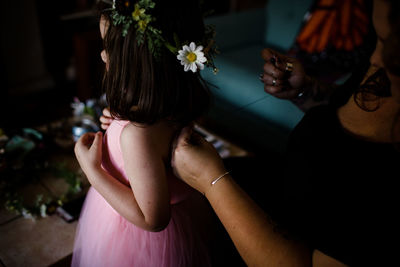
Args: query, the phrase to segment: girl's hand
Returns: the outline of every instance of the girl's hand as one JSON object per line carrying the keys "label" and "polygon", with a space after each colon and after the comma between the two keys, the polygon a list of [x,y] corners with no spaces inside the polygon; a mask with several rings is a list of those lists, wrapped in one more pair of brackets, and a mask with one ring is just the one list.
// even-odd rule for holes
{"label": "girl's hand", "polygon": [[74,151],[77,159],[83,171],[86,175],[91,183],[90,177],[96,177],[96,175],[92,175],[92,173],[98,170],[102,170],[101,164],[102,158],[102,133],[100,132],[95,133],[89,132],[91,133],[86,133],[81,136],[78,140],[75,145]]}
{"label": "girl's hand", "polygon": [[174,170],[175,174],[192,187],[204,194],[205,194],[208,189],[211,185],[211,182],[221,175],[226,172],[226,171],[221,158],[213,146],[205,140],[198,134],[193,132],[191,127],[185,127],[181,132],[179,136],[175,141],[174,148],[172,152],[172,159],[171,164]]}
{"label": "girl's hand", "polygon": [[100,118],[101,126],[102,129],[107,130],[107,129],[113,120],[111,116],[110,110],[108,107],[103,109],[103,114]]}
{"label": "girl's hand", "polygon": [[273,50],[267,48],[262,50],[261,55],[265,62],[263,68],[263,72],[260,76],[260,80],[264,83],[264,91],[278,98],[285,99],[293,99],[299,96],[300,93],[304,93],[304,90],[308,90],[307,79],[303,66],[297,59],[285,56]]}

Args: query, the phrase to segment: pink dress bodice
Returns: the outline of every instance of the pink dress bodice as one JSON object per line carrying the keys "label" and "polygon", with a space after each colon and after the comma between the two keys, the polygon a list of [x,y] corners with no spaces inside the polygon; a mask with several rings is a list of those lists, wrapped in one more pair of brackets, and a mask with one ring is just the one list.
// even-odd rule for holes
{"label": "pink dress bodice", "polygon": [[[127,185],[129,185],[129,180],[124,169],[124,162],[122,154],[120,139],[123,129],[131,122],[120,120],[113,120],[104,136],[103,143],[103,153],[102,164],[103,168],[111,174],[115,178]],[[175,204],[181,202],[194,192],[194,190],[183,182],[171,174],[168,178],[168,182],[169,186],[171,204]]]}
{"label": "pink dress bodice", "polygon": [[[171,217],[168,225],[164,230],[157,232],[150,232],[136,226],[123,217],[92,187],[89,190],[80,216],[75,239],[72,263],[72,267],[146,267],[150,266],[161,267],[202,267],[211,265],[209,246],[209,235],[210,231],[207,220],[211,217],[211,211],[203,196],[172,175],[169,176],[168,181],[170,196],[170,203]],[[116,179],[129,186],[129,182],[125,172],[120,143],[120,137],[123,129],[130,122],[114,120],[109,127],[103,139],[103,168],[107,171]]]}

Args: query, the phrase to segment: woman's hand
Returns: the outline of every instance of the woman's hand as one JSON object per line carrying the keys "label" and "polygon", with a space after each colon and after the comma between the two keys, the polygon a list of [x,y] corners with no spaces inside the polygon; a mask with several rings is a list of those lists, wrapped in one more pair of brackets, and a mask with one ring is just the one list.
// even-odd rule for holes
{"label": "woman's hand", "polygon": [[110,109],[108,107],[103,109],[103,114],[99,119],[101,123],[101,127],[103,130],[107,130],[107,129],[113,120],[111,116]]}
{"label": "woman's hand", "polygon": [[90,132],[82,135],[78,140],[75,145],[74,151],[77,159],[83,171],[86,175],[91,183],[90,177],[96,177],[96,175],[92,175],[92,173],[98,170],[102,170],[101,164],[102,160],[102,133],[100,132],[94,133]]}
{"label": "woman's hand", "polygon": [[198,134],[192,131],[192,127],[185,127],[181,132],[179,136],[175,141],[174,148],[172,152],[172,159],[171,164],[174,170],[175,174],[192,187],[204,194],[205,194],[211,185],[211,182],[221,175],[225,173],[226,171],[221,158],[213,146],[205,140]]}
{"label": "woman's hand", "polygon": [[264,83],[264,91],[278,98],[285,99],[292,99],[297,98],[299,94],[304,93],[304,90],[308,90],[308,78],[305,73],[303,66],[297,59],[285,56],[273,50],[267,48],[262,50],[261,55],[265,62],[263,68],[263,72],[260,76],[260,80]]}

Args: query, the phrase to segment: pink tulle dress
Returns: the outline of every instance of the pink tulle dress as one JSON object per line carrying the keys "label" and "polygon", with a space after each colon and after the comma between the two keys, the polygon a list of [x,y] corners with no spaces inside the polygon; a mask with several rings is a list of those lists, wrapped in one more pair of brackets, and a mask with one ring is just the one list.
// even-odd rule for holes
{"label": "pink tulle dress", "polygon": [[[169,184],[171,211],[171,218],[167,227],[159,232],[149,232],[134,225],[118,214],[93,187],[89,189],[80,217],[76,234],[72,262],[72,266],[93,267],[105,266],[110,267],[122,267],[126,266],[147,267],[167,266],[171,267],[188,266],[210,266],[211,264],[208,248],[209,236],[208,226],[209,209],[202,195],[174,177],[169,177]],[[127,181],[120,146],[119,138],[123,129],[129,122],[114,120],[105,134],[103,142],[103,167],[115,177]]]}

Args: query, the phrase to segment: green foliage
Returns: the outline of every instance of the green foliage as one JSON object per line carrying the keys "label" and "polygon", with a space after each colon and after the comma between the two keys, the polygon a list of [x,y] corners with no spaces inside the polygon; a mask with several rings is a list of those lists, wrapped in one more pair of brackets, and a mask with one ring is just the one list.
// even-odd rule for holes
{"label": "green foliage", "polygon": [[[134,24],[136,38],[138,45],[143,45],[146,39],[150,54],[151,53],[157,60],[161,57],[164,47],[171,52],[176,55],[183,45],[176,34],[173,36],[175,44],[169,43],[162,35],[162,31],[154,27],[151,23],[157,20],[148,12],[155,7],[155,3],[150,0],[140,0],[135,7],[136,11],[138,7],[142,12],[135,13],[134,10],[131,15],[127,15],[119,14],[115,7],[114,7],[111,15],[114,25],[118,26],[122,25],[122,37],[126,36],[131,25]],[[202,45],[205,46],[204,54],[207,59],[206,66],[214,68],[215,73],[217,70],[214,64],[214,58],[217,53],[216,47],[214,42],[215,32],[215,26],[206,26],[205,38],[204,40],[200,40]],[[185,44],[189,43],[189,39],[183,43],[185,43]],[[136,14],[135,19],[132,14]]]}
{"label": "green foliage", "polygon": [[155,7],[155,3],[153,1],[149,0],[140,0],[139,3],[138,3],[140,7],[146,9],[146,10],[150,8],[154,8]]}
{"label": "green foliage", "polygon": [[[45,217],[50,213],[55,210],[56,207],[73,198],[82,190],[81,185],[81,181],[76,173],[67,168],[65,163],[57,163],[51,166],[45,157],[40,157],[34,162],[32,158],[38,158],[38,152],[34,150],[28,154],[24,155],[22,160],[26,163],[21,165],[13,159],[15,155],[5,153],[5,159],[7,163],[7,168],[1,171],[0,189],[1,201],[7,210],[23,216],[26,218],[30,218],[34,219],[38,217]],[[34,200],[29,201],[25,199],[20,192],[25,186],[34,185],[39,185],[43,186],[41,178],[47,174],[51,174],[54,179],[62,179],[68,184],[68,188],[66,192],[59,196],[54,196],[50,191],[46,198],[41,194],[37,194]]]}
{"label": "green foliage", "polygon": [[149,49],[152,54],[153,54],[155,58],[160,58],[161,56],[161,50],[165,42],[161,35],[162,34],[161,30],[159,30],[150,26],[148,28],[148,34],[147,36]]}
{"label": "green foliage", "polygon": [[52,172],[55,177],[59,177],[65,180],[65,181],[69,186],[67,194],[67,196],[74,195],[78,193],[82,190],[81,185],[81,181],[76,173],[67,168],[65,163],[58,163],[52,168]]}
{"label": "green foliage", "polygon": [[132,20],[130,17],[119,14],[116,10],[113,10],[111,17],[115,26],[123,25],[122,26],[122,36],[124,37],[127,35],[129,28],[133,21]]}

